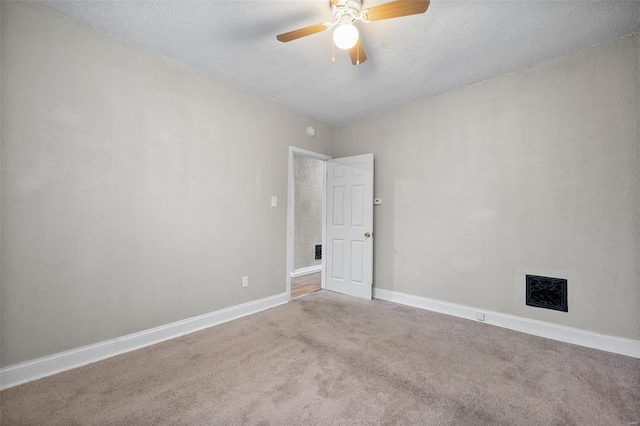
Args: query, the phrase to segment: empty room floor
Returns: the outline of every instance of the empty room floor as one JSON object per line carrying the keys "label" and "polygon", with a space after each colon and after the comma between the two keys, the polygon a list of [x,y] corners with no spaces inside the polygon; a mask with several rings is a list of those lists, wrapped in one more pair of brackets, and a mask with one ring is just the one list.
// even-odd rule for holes
{"label": "empty room floor", "polygon": [[312,274],[306,275],[294,278],[291,279],[291,297],[293,298],[310,293],[321,290],[321,272]]}
{"label": "empty room floor", "polygon": [[103,425],[108,424],[294,424],[549,425],[554,424],[625,425],[640,420],[640,360],[563,343],[379,300],[366,301],[321,290],[281,306],[208,329],[0,392],[1,424]]}

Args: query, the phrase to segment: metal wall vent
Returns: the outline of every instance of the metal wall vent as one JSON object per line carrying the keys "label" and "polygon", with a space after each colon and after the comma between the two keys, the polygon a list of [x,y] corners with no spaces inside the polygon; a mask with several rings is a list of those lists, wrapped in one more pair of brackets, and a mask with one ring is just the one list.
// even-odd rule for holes
{"label": "metal wall vent", "polygon": [[565,279],[547,277],[531,275],[526,275],[526,305],[568,312],[567,289],[567,280]]}

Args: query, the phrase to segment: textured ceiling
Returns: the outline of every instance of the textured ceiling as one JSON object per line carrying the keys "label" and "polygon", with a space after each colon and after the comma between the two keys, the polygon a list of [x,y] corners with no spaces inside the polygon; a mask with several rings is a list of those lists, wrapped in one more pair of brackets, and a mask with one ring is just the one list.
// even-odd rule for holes
{"label": "textured ceiling", "polygon": [[[368,115],[459,88],[479,81],[608,42],[640,30],[640,1],[465,1],[433,0],[426,14],[370,23],[358,23],[369,59],[359,66],[352,66],[347,52],[336,49],[336,61],[332,62],[331,32],[325,32],[284,44],[274,38],[279,33],[331,20],[329,1],[67,1],[42,3],[92,27],[103,33],[203,71],[226,83],[238,86],[287,106],[303,114],[334,125],[351,122]],[[387,0],[364,0],[364,7],[385,3]]]}

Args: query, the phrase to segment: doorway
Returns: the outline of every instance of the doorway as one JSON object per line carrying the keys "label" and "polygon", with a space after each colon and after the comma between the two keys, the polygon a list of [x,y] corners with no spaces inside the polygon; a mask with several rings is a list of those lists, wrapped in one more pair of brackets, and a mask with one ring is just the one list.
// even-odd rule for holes
{"label": "doorway", "polygon": [[[307,281],[315,278],[310,277],[302,282],[293,279],[320,272],[320,288],[370,300],[372,296],[373,278],[373,197],[374,157],[372,153],[334,159],[325,155],[290,146],[289,157],[287,212],[287,280],[286,291],[289,299],[304,294],[305,290],[296,291],[295,296],[292,292],[292,283],[296,285],[301,284],[307,287],[306,291],[317,291],[317,274],[313,285]],[[296,244],[303,258],[316,253],[317,234],[310,240],[296,242],[296,234],[300,234],[300,224],[296,230],[296,160],[301,157],[314,159],[322,172],[321,184],[322,192],[321,259],[313,259],[312,266],[306,266],[304,260],[296,265]],[[305,208],[297,207],[299,211]],[[300,191],[297,198],[301,198]]]}
{"label": "doorway", "polygon": [[290,147],[289,152],[288,232],[287,251],[287,291],[290,299],[308,294],[324,288],[324,243],[326,210],[325,205],[326,163],[332,157],[295,147]]}

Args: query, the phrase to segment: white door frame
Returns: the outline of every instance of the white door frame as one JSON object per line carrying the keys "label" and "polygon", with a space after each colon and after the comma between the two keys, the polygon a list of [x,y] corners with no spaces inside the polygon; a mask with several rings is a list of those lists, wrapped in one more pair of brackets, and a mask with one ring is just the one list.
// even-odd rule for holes
{"label": "white door frame", "polygon": [[[333,157],[293,146],[289,146],[288,190],[287,205],[287,231],[286,280],[286,288],[287,300],[291,300],[291,273],[294,269],[294,239],[295,219],[294,204],[295,190],[294,155],[316,158],[325,162]],[[325,257],[326,235],[326,191],[323,189],[322,218],[322,245],[323,249],[322,264],[322,288],[325,289]],[[323,188],[326,188],[326,171],[323,175]]]}

